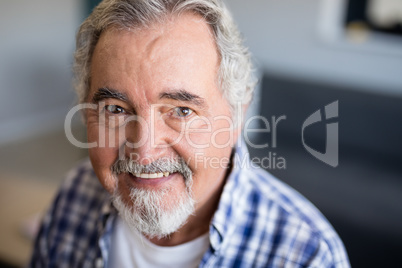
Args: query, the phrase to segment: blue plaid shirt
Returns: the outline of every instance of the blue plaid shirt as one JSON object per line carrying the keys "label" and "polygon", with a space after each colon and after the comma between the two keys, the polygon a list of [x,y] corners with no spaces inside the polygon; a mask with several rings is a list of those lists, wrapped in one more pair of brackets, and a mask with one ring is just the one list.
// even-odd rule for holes
{"label": "blue plaid shirt", "polygon": [[[301,195],[263,170],[253,166],[248,158],[247,150],[244,145],[236,147],[233,169],[227,180],[216,212],[210,225],[210,245],[199,266],[206,267],[350,267],[347,255],[340,239],[332,227],[318,210]],[[100,184],[88,159],[69,173],[51,208],[45,217],[36,240],[30,267],[103,267],[107,264],[115,220],[118,216],[110,200],[110,195]]]}

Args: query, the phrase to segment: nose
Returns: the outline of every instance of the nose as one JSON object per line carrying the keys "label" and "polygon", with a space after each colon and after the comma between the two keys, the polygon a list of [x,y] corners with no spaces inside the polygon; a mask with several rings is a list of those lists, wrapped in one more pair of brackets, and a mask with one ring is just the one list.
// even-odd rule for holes
{"label": "nose", "polygon": [[125,149],[126,157],[131,159],[143,165],[147,165],[160,158],[166,154],[167,142],[167,133],[164,129],[163,122],[157,118],[152,118],[149,116],[144,117],[138,116],[130,118],[125,127],[126,139]]}

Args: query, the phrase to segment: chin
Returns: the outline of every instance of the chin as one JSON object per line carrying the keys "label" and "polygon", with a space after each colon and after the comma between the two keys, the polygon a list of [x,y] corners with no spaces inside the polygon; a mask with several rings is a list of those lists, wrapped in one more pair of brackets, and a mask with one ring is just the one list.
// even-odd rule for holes
{"label": "chin", "polygon": [[186,222],[190,215],[194,214],[195,206],[195,201],[193,200],[189,191],[184,191],[176,192],[174,188],[167,187],[163,189],[153,190],[132,188],[129,195],[124,199],[118,188],[113,194],[113,204],[119,212],[120,217],[132,228],[142,233],[150,238],[161,238],[166,237],[180,229]]}

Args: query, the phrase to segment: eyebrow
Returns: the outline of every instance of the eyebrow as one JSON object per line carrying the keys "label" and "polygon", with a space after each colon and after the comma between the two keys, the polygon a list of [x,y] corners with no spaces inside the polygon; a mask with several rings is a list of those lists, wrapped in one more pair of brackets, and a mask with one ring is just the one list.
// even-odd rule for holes
{"label": "eyebrow", "polygon": [[195,94],[194,94],[182,89],[178,90],[177,90],[166,92],[164,92],[159,95],[160,99],[169,99],[186,102],[202,107],[207,107],[207,105],[205,99]]}
{"label": "eyebrow", "polygon": [[128,102],[129,100],[126,94],[120,92],[116,90],[104,87],[97,90],[92,99],[92,102],[97,103],[103,100],[111,98],[113,99],[117,99],[123,101]]}

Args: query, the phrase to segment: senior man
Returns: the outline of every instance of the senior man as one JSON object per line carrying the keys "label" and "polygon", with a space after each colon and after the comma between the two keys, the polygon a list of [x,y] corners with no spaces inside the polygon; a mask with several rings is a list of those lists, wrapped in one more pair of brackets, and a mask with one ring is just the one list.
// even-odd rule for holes
{"label": "senior man", "polygon": [[90,161],[85,161],[70,173],[42,224],[31,263],[32,267],[290,267],[349,267],[348,259],[341,241],[334,230],[317,209],[296,192],[264,171],[249,164],[247,149],[240,137],[243,114],[252,96],[253,82],[249,55],[225,6],[219,0],[104,0],[82,25],[78,33],[75,57],[76,87],[81,103],[86,103],[84,114],[87,127]]}

